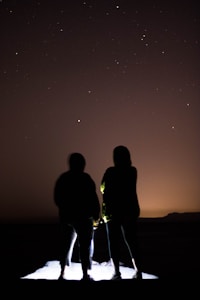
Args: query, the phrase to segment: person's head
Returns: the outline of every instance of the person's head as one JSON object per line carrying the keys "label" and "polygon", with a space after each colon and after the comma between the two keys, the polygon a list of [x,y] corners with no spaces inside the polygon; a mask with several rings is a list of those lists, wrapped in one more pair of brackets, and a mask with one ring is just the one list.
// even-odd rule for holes
{"label": "person's head", "polygon": [[70,170],[74,171],[78,171],[80,172],[84,171],[86,163],[84,156],[80,153],[73,153],[69,156],[68,161]]}
{"label": "person's head", "polygon": [[116,146],[113,151],[113,161],[115,166],[130,166],[132,164],[131,160],[131,156],[129,151],[128,148],[122,145],[118,145],[120,146]]}

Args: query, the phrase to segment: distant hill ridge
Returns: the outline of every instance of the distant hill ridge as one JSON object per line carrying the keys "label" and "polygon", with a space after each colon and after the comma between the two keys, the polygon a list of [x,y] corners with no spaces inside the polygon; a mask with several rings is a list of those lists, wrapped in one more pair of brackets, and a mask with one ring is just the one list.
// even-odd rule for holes
{"label": "distant hill ridge", "polygon": [[200,212],[191,212],[179,213],[173,212],[175,213],[171,213],[164,217],[165,219],[182,221],[200,221]]}
{"label": "distant hill ridge", "polygon": [[172,212],[174,213],[169,213],[169,214],[163,217],[147,218],[140,218],[141,221],[151,221],[168,222],[200,222],[200,212],[186,212],[182,213]]}

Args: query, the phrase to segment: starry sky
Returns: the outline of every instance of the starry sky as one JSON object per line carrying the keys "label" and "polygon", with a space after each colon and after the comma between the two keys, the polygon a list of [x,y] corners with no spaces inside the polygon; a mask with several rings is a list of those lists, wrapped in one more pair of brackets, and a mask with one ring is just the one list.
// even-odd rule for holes
{"label": "starry sky", "polygon": [[70,152],[81,152],[86,158],[86,170],[95,181],[100,202],[102,199],[99,189],[101,179],[106,168],[112,164],[112,152],[114,147],[120,144],[127,146],[131,152],[133,165],[138,169],[137,190],[141,208],[141,217],[160,217],[172,212],[191,212],[200,211],[200,159],[199,120],[200,106],[200,18],[199,1],[121,0],[68,1],[60,0],[53,1],[21,0],[0,0],[0,91],[1,95],[0,108],[1,158],[0,221],[15,220],[47,219],[57,217],[57,210],[53,201],[53,190],[56,178],[67,169],[66,159]]}

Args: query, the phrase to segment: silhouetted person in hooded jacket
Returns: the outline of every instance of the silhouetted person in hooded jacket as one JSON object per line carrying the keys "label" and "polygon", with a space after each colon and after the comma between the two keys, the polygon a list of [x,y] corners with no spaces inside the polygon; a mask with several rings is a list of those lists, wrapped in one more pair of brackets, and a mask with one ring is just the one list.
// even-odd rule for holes
{"label": "silhouetted person in hooded jacket", "polygon": [[83,275],[82,280],[92,280],[92,278],[88,272],[91,268],[90,248],[93,235],[93,223],[99,221],[100,205],[96,190],[96,186],[94,181],[88,173],[84,172],[86,161],[82,154],[78,153],[73,153],[68,157],[69,170],[61,174],[57,179],[54,190],[54,201],[58,208],[61,228],[61,251],[60,262],[61,270],[59,279],[64,279],[65,267],[70,265],[71,257],[70,252],[72,248],[72,245],[77,236],[79,244],[80,257]]}
{"label": "silhouetted person in hooded jacket", "polygon": [[138,200],[136,188],[137,182],[137,169],[132,165],[130,153],[126,146],[121,145],[114,148],[113,153],[113,159],[114,165],[106,169],[101,182],[101,189],[103,196],[103,204],[102,209],[103,215],[107,217],[108,221],[108,228],[110,247],[111,255],[114,266],[115,272],[111,280],[116,280],[121,279],[120,266],[120,246],[121,234],[128,249],[135,273],[133,277],[135,279],[142,279],[141,265],[138,251],[137,232],[137,221],[140,214],[140,208]]}

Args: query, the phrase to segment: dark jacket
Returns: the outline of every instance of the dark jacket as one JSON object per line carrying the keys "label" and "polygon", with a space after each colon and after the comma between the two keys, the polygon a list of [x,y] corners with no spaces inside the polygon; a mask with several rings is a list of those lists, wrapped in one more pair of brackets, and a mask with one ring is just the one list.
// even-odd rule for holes
{"label": "dark jacket", "polygon": [[109,217],[107,218],[115,217],[119,218],[124,217],[132,217],[137,218],[140,214],[140,209],[136,190],[137,176],[137,170],[134,166],[118,167],[114,166],[108,168],[105,172],[102,179],[102,183],[104,183],[105,187],[103,195],[103,202],[105,206],[105,214]]}
{"label": "dark jacket", "polygon": [[54,190],[54,199],[55,203],[59,209],[60,220],[68,223],[91,217],[95,220],[99,220],[100,210],[100,205],[98,197],[96,191],[96,187],[94,182],[90,175],[84,172],[78,172],[70,170],[60,175],[56,182]]}

